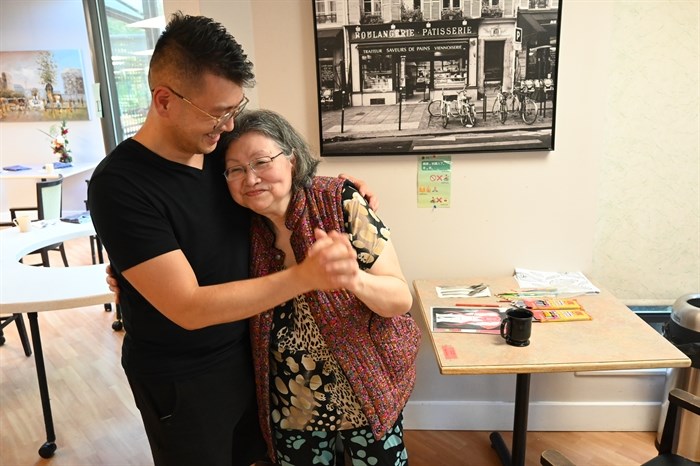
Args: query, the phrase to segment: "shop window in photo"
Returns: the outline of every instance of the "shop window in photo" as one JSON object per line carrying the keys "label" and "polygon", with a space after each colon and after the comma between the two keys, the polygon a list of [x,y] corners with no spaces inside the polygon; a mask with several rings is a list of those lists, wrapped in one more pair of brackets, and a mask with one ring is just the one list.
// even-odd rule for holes
{"label": "shop window in photo", "polygon": [[461,87],[467,82],[467,73],[466,64],[463,59],[456,59],[452,60],[434,60],[434,89],[449,89]]}
{"label": "shop window in photo", "polygon": [[369,54],[361,55],[362,65],[362,90],[365,92],[390,92],[394,89],[393,82],[393,72],[392,59],[391,55]]}

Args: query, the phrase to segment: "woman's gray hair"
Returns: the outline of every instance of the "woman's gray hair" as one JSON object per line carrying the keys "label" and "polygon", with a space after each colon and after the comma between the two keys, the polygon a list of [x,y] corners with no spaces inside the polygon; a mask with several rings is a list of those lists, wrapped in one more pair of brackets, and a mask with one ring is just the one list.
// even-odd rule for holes
{"label": "woman's gray hair", "polygon": [[236,117],[233,131],[229,133],[223,133],[218,147],[225,152],[231,143],[246,134],[252,132],[256,132],[268,137],[276,143],[286,156],[294,155],[292,181],[292,187],[294,191],[310,186],[320,160],[313,156],[309,147],[304,139],[284,117],[270,110],[255,110],[245,111]]}

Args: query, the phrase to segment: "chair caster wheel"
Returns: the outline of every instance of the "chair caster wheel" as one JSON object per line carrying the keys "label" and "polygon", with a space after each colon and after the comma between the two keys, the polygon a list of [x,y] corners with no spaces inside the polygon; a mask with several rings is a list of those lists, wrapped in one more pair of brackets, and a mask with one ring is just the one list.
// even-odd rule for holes
{"label": "chair caster wheel", "polygon": [[123,325],[121,321],[114,321],[112,324],[112,329],[116,331],[120,331],[123,329]]}
{"label": "chair caster wheel", "polygon": [[56,444],[52,442],[45,442],[40,448],[38,452],[41,457],[47,459],[53,457],[55,452],[57,448]]}

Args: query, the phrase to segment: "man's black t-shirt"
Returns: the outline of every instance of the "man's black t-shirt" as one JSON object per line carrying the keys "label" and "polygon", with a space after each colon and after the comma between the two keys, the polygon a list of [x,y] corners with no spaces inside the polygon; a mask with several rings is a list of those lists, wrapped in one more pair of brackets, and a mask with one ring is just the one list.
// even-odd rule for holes
{"label": "man's black t-shirt", "polygon": [[[147,377],[177,379],[196,375],[232,356],[249,357],[249,340],[246,321],[217,325],[193,331],[183,329],[169,320],[146,301],[122,276],[121,272],[150,259],[177,249],[182,250],[190,263],[201,286],[248,278],[249,248],[249,211],[236,204],[229,194],[223,173],[224,169],[223,154],[218,152],[204,156],[204,166],[201,170],[164,159],[132,139],[126,139],[98,165],[90,181],[88,203],[95,228],[107,251],[111,265],[119,280],[121,309],[126,333],[123,346],[122,363],[127,372]],[[190,312],[200,311],[195,305]]]}

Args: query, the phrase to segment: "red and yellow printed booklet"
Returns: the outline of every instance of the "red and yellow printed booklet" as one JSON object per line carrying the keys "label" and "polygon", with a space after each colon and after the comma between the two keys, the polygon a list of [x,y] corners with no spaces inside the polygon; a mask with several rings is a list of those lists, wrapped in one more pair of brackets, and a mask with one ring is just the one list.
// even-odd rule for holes
{"label": "red and yellow printed booklet", "polygon": [[570,298],[571,299],[551,298],[524,298],[523,303],[525,307],[531,310],[541,310],[580,309],[582,308],[576,299]]}
{"label": "red and yellow printed booklet", "polygon": [[570,309],[548,310],[532,310],[535,319],[540,322],[556,322],[577,321],[592,320],[592,318],[586,311],[582,309]]}
{"label": "red and yellow printed booklet", "polygon": [[531,299],[526,298],[522,300],[524,306],[532,311],[535,319],[541,322],[558,322],[573,321],[592,320],[591,316],[583,309],[576,299],[545,298]]}

